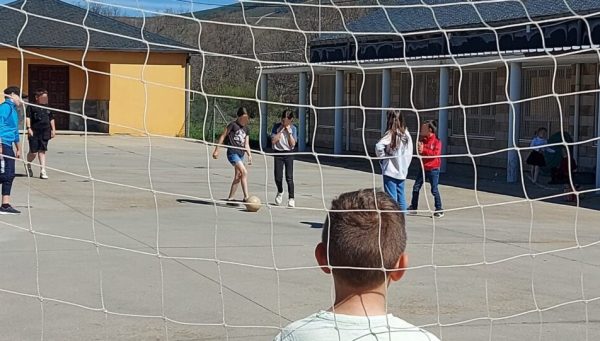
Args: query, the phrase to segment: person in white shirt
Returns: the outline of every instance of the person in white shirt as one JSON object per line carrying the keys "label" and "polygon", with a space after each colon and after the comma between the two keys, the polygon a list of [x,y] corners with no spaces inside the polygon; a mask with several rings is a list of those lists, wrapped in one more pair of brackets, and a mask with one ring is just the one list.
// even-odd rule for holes
{"label": "person in white shirt", "polygon": [[399,110],[390,110],[387,114],[387,128],[386,132],[376,145],[375,149],[377,157],[381,158],[380,163],[382,168],[384,189],[400,206],[401,210],[407,210],[407,205],[404,193],[405,183],[408,171],[413,155],[413,144],[412,139],[406,127],[404,116]]}
{"label": "person in white shirt", "polygon": [[386,193],[368,188],[357,191],[344,193],[332,201],[331,208],[325,221],[320,242],[315,249],[315,257],[322,271],[333,276],[335,295],[334,305],[327,310],[318,312],[288,325],[275,337],[274,341],[348,341],[352,340],[371,341],[439,341],[436,336],[393,315],[387,309],[387,286],[401,279],[408,264],[405,251],[406,243],[406,236],[404,214],[400,212],[398,204]]}
{"label": "person in white shirt", "polygon": [[[537,180],[539,175],[540,167],[545,167],[546,165],[545,158],[543,153],[547,151],[547,152],[554,153],[554,150],[550,148],[534,148],[531,152],[526,161],[526,163],[532,166],[531,171],[531,176],[530,178],[533,183],[537,183]],[[548,143],[546,137],[547,133],[547,129],[541,126],[536,132],[536,133],[530,144],[530,147],[540,147],[545,145]]]}
{"label": "person in white shirt", "polygon": [[292,208],[295,207],[295,197],[294,188],[293,169],[294,157],[293,153],[297,139],[297,128],[293,124],[294,114],[292,110],[287,109],[283,111],[281,118],[281,122],[275,124],[272,129],[271,136],[272,147],[274,152],[274,175],[278,193],[275,198],[276,205],[281,205],[283,198],[283,175],[285,167],[285,174],[288,190],[288,207]]}

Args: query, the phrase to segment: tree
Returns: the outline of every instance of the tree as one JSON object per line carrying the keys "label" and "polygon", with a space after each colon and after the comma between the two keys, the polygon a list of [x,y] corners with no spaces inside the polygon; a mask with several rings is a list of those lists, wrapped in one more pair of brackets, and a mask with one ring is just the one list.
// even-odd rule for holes
{"label": "tree", "polygon": [[110,17],[118,17],[123,15],[122,9],[118,7],[96,3],[92,3],[87,1],[82,0],[77,3],[78,6],[87,9],[89,4],[89,9],[91,12]]}

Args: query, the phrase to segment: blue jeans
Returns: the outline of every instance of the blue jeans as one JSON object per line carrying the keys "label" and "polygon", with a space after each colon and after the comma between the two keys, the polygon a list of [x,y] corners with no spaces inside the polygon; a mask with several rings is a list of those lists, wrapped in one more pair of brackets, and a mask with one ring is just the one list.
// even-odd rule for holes
{"label": "blue jeans", "polygon": [[237,163],[245,161],[244,160],[244,156],[242,155],[240,156],[239,154],[235,153],[229,153],[228,151],[227,156],[227,158],[229,162],[230,162],[232,166],[235,166]]}
{"label": "blue jeans", "polygon": [[[425,179],[430,183],[431,187],[431,192],[434,198],[435,208],[436,212],[442,210],[442,203],[438,187],[440,173],[440,169],[434,169],[429,171],[425,171]],[[419,195],[420,190],[424,183],[423,172],[419,171],[413,187],[413,190],[411,204],[411,208],[414,210],[418,209]]]}
{"label": "blue jeans", "polygon": [[404,211],[407,209],[407,206],[404,193],[404,189],[405,179],[398,179],[384,175],[383,178],[384,188],[386,193],[399,204],[401,210]]}
{"label": "blue jeans", "polygon": [[2,143],[2,152],[5,157],[4,158],[5,165],[3,174],[0,174],[0,182],[2,186],[2,190],[1,192],[4,197],[11,194],[12,185],[15,177],[15,154],[12,145],[10,146]]}

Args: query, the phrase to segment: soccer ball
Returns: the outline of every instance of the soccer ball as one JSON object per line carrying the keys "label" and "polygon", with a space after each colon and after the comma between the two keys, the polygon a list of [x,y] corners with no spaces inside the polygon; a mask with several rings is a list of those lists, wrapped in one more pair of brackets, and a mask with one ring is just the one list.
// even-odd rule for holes
{"label": "soccer ball", "polygon": [[258,197],[254,196],[249,196],[244,204],[246,208],[247,211],[252,212],[258,212],[261,207],[261,201]]}

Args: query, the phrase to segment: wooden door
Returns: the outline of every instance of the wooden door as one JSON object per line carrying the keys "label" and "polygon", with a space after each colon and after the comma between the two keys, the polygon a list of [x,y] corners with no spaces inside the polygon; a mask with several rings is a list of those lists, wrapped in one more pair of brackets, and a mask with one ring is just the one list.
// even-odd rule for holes
{"label": "wooden door", "polygon": [[[28,78],[30,100],[33,100],[34,93],[36,89],[45,89],[48,91],[49,103],[49,107],[64,110],[70,110],[69,97],[69,66],[30,65],[29,68],[29,80]],[[56,129],[61,130],[69,130],[69,115],[64,113],[55,112],[54,114]]]}

